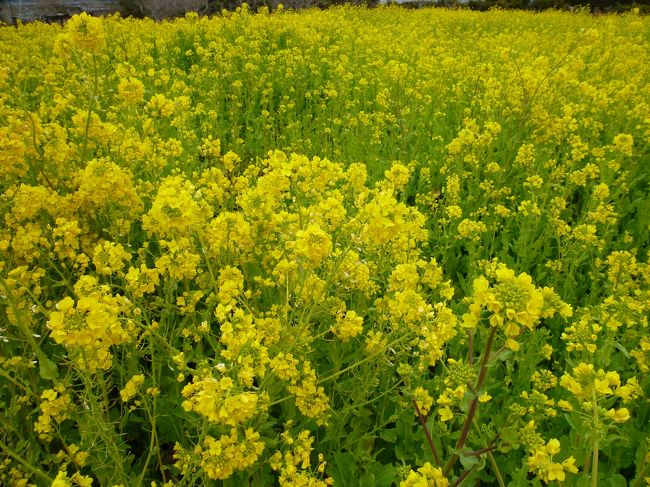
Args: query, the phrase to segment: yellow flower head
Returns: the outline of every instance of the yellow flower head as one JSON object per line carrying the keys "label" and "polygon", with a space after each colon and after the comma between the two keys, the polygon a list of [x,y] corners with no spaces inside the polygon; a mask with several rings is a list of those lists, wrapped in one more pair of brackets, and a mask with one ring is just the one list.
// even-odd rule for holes
{"label": "yellow flower head", "polygon": [[311,224],[304,230],[300,230],[296,232],[295,249],[297,255],[304,257],[312,264],[316,266],[320,265],[332,252],[332,244],[331,237],[316,224]]}
{"label": "yellow flower head", "polygon": [[65,26],[64,33],[68,41],[74,47],[92,52],[96,52],[102,49],[105,45],[106,36],[104,31],[102,19],[90,15],[85,12],[80,14],[72,16]]}

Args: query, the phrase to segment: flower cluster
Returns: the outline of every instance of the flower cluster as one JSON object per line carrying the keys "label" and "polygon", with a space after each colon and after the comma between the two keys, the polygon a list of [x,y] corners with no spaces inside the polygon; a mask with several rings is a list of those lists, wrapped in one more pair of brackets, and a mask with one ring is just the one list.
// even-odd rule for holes
{"label": "flower cluster", "polygon": [[417,472],[411,470],[405,480],[400,483],[400,487],[447,487],[449,483],[448,479],[443,474],[441,469],[433,467],[428,461],[422,467],[418,468]]}
{"label": "flower cluster", "polygon": [[295,486],[325,487],[333,483],[331,478],[327,478],[323,480],[318,478],[322,475],[325,469],[326,463],[322,454],[319,454],[318,461],[316,468],[316,473],[309,470],[312,465],[311,454],[313,450],[312,446],[314,439],[308,430],[303,430],[293,437],[288,429],[281,434],[284,450],[277,450],[271,458],[270,463],[272,469],[280,472],[279,483],[282,487]]}
{"label": "flower cluster", "polygon": [[567,472],[575,474],[578,470],[575,465],[575,460],[572,455],[560,463],[553,461],[555,456],[560,453],[560,442],[556,439],[551,439],[544,445],[535,450],[532,455],[528,458],[528,469],[532,472],[545,483],[556,481],[565,481]]}
{"label": "flower cluster", "polygon": [[220,424],[235,426],[249,419],[257,412],[259,396],[253,392],[242,391],[238,392],[232,379],[226,376],[219,379],[209,376],[200,378],[196,376],[193,381],[183,388],[182,395],[186,400],[181,404],[186,411],[193,411],[205,417],[208,421]]}
{"label": "flower cluster", "polygon": [[52,389],[44,390],[41,396],[40,413],[37,420],[34,424],[34,430],[41,439],[50,440],[54,438],[55,426],[69,418],[72,409],[71,396],[63,391]]}
{"label": "flower cluster", "polygon": [[75,284],[75,293],[79,297],[77,301],[68,296],[56,303],[56,311],[51,312],[47,326],[51,331],[52,340],[67,347],[72,357],[82,368],[92,371],[99,369],[107,369],[111,367],[112,355],[110,351],[111,346],[127,343],[131,338],[127,324],[122,316],[128,313],[131,306],[130,302],[122,296],[110,294],[110,288],[105,285],[99,285],[97,279],[91,276],[84,276]]}
{"label": "flower cluster", "polygon": [[530,275],[523,273],[516,275],[513,270],[500,263],[494,271],[494,285],[485,277],[480,277],[474,280],[473,287],[473,294],[469,304],[469,312],[463,316],[463,326],[471,329],[476,328],[481,318],[484,310],[489,311],[489,322],[492,327],[497,327],[502,330],[506,338],[506,346],[514,350],[519,350],[517,339],[524,330],[532,330],[542,318],[548,318],[559,312],[564,318],[573,315],[570,307],[559,299],[552,289],[540,289],[535,286]]}
{"label": "flower cluster", "polygon": [[[613,371],[607,372],[602,369],[596,370],[592,364],[580,363],[570,373],[566,372],[560,379],[560,385],[571,393],[573,400],[580,404],[580,408],[588,412],[593,412],[595,421],[598,417],[597,410],[601,410],[601,416],[618,423],[626,422],[630,417],[630,412],[626,407],[605,409],[598,403],[609,398],[619,398],[625,403],[641,396],[642,391],[636,378],[632,377],[623,384],[618,373]],[[561,401],[560,405],[563,409],[572,410],[573,406],[568,401]]]}
{"label": "flower cluster", "polygon": [[205,472],[210,479],[219,480],[230,478],[236,472],[244,470],[255,463],[264,450],[265,444],[260,439],[260,434],[249,427],[243,434],[238,433],[238,429],[232,429],[229,434],[220,436],[218,440],[211,436],[207,436],[201,445],[197,445],[193,451],[189,452],[184,450],[178,443],[175,447],[176,466],[185,474],[191,473],[192,465],[197,464],[198,468]]}

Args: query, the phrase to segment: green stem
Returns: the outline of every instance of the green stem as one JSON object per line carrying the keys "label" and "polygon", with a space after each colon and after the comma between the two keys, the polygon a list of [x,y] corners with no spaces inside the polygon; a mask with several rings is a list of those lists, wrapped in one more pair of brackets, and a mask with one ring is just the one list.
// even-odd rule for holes
{"label": "green stem", "polygon": [[51,484],[54,480],[45,473],[28,462],[6,445],[0,440],[0,448],[9,456],[15,460],[19,463],[25,468],[33,473],[38,477]]}
{"label": "green stem", "polygon": [[19,308],[12,296],[12,291],[6,282],[4,278],[0,277],[0,284],[3,288],[6,294],[6,298],[12,309],[16,320],[16,324],[21,331],[25,338],[29,343],[40,361],[42,356],[43,357],[47,358],[47,356],[42,350],[29,329],[27,324],[28,320],[23,321],[25,311]]}
{"label": "green stem", "polygon": [[[155,409],[153,415],[148,412],[148,408],[145,408],[146,414],[149,418],[151,424],[152,432],[151,430],[149,449],[147,456],[137,483],[138,486],[142,486],[144,481],[145,476],[155,448]],[[155,401],[155,398],[152,399]]]}
{"label": "green stem", "polygon": [[589,450],[587,450],[585,454],[585,457],[583,465],[583,470],[586,474],[590,472],[591,466],[591,456]]}
{"label": "green stem", "polygon": [[359,361],[354,363],[347,367],[339,371],[319,380],[318,383],[319,385],[330,380],[334,379],[343,374],[376,357],[381,354],[386,350],[399,343],[410,336],[412,332],[409,332],[397,339],[390,343],[380,352],[370,355]]}
{"label": "green stem", "polygon": [[497,479],[499,486],[500,487],[505,487],[505,483],[503,479],[502,475],[494,458],[491,451],[488,451],[487,455],[494,473]]}
{"label": "green stem", "polygon": [[[371,404],[388,395],[391,393],[401,385],[403,381],[401,378],[399,381],[394,384],[391,388],[387,389],[383,392],[373,397],[373,398],[360,403],[354,404],[351,406],[356,410],[369,404]],[[347,408],[343,410],[344,412]]]}
{"label": "green stem", "polygon": [[[596,435],[593,443],[592,462],[591,483],[591,487],[596,487],[598,484],[598,466],[599,458],[598,460],[599,450],[600,431],[596,431]],[[595,391],[595,387],[592,393],[592,403],[593,411],[594,427],[598,429],[599,420],[598,411],[598,405]]]}
{"label": "green stem", "polygon": [[643,481],[644,481],[645,474],[647,470],[649,464],[646,463],[643,467],[640,473],[638,474],[636,479],[632,487],[639,487],[641,486]]}
{"label": "green stem", "polygon": [[[383,350],[377,353],[370,355],[359,361],[354,363],[347,367],[324,378],[322,378],[316,383],[319,385],[328,381],[334,379],[343,374],[380,355],[386,350],[410,336],[412,332],[410,332],[388,344]],[[273,402],[268,404],[268,408],[274,406],[290,399],[294,395],[290,395],[279,399]]]}
{"label": "green stem", "polygon": [[596,487],[598,484],[598,465],[599,443],[599,439],[596,439],[593,444],[592,463],[591,483],[591,487]]}
{"label": "green stem", "polygon": [[84,136],[84,140],[82,148],[81,161],[82,164],[86,162],[86,157],[88,142],[88,137],[90,124],[95,103],[95,98],[97,93],[98,83],[98,77],[97,62],[94,53],[92,57],[93,61],[93,85],[91,94],[91,98],[87,114],[85,125]]}
{"label": "green stem", "polygon": [[[139,487],[143,485],[144,479],[150,462],[153,455],[154,450],[158,450],[156,443],[156,398],[154,394],[152,397],[152,407],[153,411],[150,413],[147,397],[143,397],[145,404],[144,411],[151,424],[151,431],[149,447],[146,459],[137,483]],[[156,373],[154,365],[154,350],[153,343],[150,339],[149,346],[151,355],[153,388],[156,385],[155,374]]]}
{"label": "green stem", "polygon": [[30,390],[26,387],[13,378],[6,372],[2,370],[0,370],[0,375],[7,379],[10,382],[23,391],[26,395],[30,396],[34,395],[31,390]]}

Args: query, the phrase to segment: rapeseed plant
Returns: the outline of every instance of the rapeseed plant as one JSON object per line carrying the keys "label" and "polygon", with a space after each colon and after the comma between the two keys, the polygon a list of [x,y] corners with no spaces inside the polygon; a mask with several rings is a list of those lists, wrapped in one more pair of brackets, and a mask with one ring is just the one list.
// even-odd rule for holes
{"label": "rapeseed plant", "polygon": [[64,27],[37,23],[0,29],[0,447],[0,485],[348,485],[457,486],[471,482],[489,485],[650,485],[649,326],[650,303],[648,138],[650,131],[647,19],[633,13],[622,16],[461,10],[340,7],[324,10],[257,12],[243,8],[208,19],[194,14],[169,22],[75,15]]}

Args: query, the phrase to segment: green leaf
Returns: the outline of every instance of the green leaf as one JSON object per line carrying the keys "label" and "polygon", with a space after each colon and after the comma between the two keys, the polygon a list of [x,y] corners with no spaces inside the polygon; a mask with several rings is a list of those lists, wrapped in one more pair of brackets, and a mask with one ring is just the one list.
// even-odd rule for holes
{"label": "green leaf", "polygon": [[359,487],[376,487],[376,483],[375,478],[372,472],[366,471],[360,478],[358,483]]}
{"label": "green leaf", "polygon": [[399,437],[403,439],[411,437],[413,433],[414,415],[409,411],[401,415],[398,420],[396,424],[396,429]]}
{"label": "green leaf", "polygon": [[565,413],[564,416],[567,422],[571,427],[573,429],[577,431],[579,431],[579,429],[573,421],[570,415]]}
{"label": "green leaf", "polygon": [[513,476],[511,481],[508,483],[508,487],[526,487],[529,485],[528,476],[528,469],[524,464]]}
{"label": "green leaf", "polygon": [[607,485],[610,487],[626,487],[627,483],[626,478],[619,474],[613,474],[611,475],[607,475]]}
{"label": "green leaf", "polygon": [[616,348],[623,353],[625,357],[629,359],[630,357],[629,353],[628,352],[624,346],[621,343],[617,342],[616,341],[615,346]]}
{"label": "green leaf", "polygon": [[330,474],[334,480],[335,485],[346,487],[358,486],[355,456],[350,453],[338,451],[334,453],[334,464],[330,470]]}
{"label": "green leaf", "polygon": [[125,427],[129,420],[130,412],[128,408],[125,408],[124,413],[121,418],[120,421],[120,429],[126,428]]}
{"label": "green leaf", "polygon": [[53,381],[58,380],[58,368],[56,364],[51,360],[42,352],[38,354],[39,370],[39,374],[43,379]]}
{"label": "green leaf", "polygon": [[485,458],[481,456],[472,455],[472,456],[461,454],[459,459],[465,470],[469,470],[475,466],[475,470],[482,470],[485,465]]}
{"label": "green leaf", "polygon": [[376,487],[391,487],[397,480],[398,475],[397,470],[393,465],[389,464],[385,465],[377,462],[373,462],[375,463],[370,464],[369,469],[373,474],[375,481]]}
{"label": "green leaf", "polygon": [[381,439],[390,443],[395,443],[395,442],[397,438],[397,431],[394,427],[390,429],[380,431],[379,435]]}

